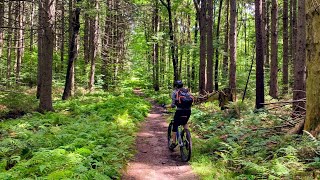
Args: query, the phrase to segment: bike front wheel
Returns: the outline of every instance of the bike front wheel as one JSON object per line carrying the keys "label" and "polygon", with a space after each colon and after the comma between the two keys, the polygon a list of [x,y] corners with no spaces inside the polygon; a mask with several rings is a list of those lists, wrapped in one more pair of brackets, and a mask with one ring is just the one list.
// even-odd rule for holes
{"label": "bike front wheel", "polygon": [[173,123],[171,122],[168,127],[167,136],[167,140],[168,144],[167,142],[168,148],[169,148],[171,144],[171,135],[173,127]]}
{"label": "bike front wheel", "polygon": [[190,160],[191,156],[192,148],[192,144],[190,131],[187,129],[183,130],[182,129],[181,136],[181,137],[183,144],[184,145],[180,146],[180,150],[181,156],[182,161],[186,162]]}

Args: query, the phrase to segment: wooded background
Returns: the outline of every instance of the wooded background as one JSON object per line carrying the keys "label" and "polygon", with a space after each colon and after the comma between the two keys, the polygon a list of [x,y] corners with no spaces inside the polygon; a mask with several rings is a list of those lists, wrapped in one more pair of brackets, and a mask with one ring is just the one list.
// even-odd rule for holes
{"label": "wooded background", "polygon": [[[267,94],[274,99],[291,99],[293,104],[292,116],[307,116],[305,129],[315,134],[319,132],[320,103],[319,96],[319,37],[318,33],[319,23],[318,7],[309,0],[257,0],[253,1],[219,0],[110,0],[106,1],[90,0],[20,0],[12,1],[0,0],[0,75],[1,89],[13,89],[20,86],[37,87],[37,96],[40,100],[39,111],[52,111],[52,87],[63,88],[62,99],[69,99],[77,89],[84,88],[91,92],[96,88],[101,88],[107,91],[114,91],[123,79],[139,75],[152,83],[152,87],[157,91],[161,88],[171,88],[174,80],[182,79],[193,93],[204,94],[229,88],[233,91],[235,101],[246,93],[249,98],[256,99],[256,108],[263,108]],[[308,67],[308,85],[306,85],[306,67]]]}

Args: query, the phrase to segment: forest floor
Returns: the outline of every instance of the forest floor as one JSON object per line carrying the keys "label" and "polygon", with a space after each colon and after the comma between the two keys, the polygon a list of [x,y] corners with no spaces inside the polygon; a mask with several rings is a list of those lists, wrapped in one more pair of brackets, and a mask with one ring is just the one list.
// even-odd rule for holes
{"label": "forest floor", "polygon": [[[162,111],[164,110],[159,106],[152,102],[153,106],[152,109],[147,118],[145,122],[141,124],[141,129],[137,135],[136,144],[136,148],[137,152],[133,160],[129,162],[127,168],[123,174],[122,180],[148,180],[152,179],[171,180],[177,180],[181,179],[186,180],[192,180],[199,179],[192,171],[191,167],[187,162],[182,162],[180,158],[180,153],[177,147],[174,152],[170,151],[167,146],[167,141],[166,137],[168,124],[166,121],[167,117]],[[136,89],[135,93],[142,95],[140,91]]]}

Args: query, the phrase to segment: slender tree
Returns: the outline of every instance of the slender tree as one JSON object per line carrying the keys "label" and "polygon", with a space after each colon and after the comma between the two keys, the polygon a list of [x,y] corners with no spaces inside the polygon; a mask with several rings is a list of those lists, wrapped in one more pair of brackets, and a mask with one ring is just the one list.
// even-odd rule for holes
{"label": "slender tree", "polygon": [[270,80],[270,88],[269,95],[274,98],[277,98],[278,96],[278,34],[277,29],[278,9],[278,4],[277,0],[272,0],[271,22],[271,35],[272,33],[271,40],[271,61]]}
{"label": "slender tree", "polygon": [[236,0],[230,0],[230,43],[230,58],[229,77],[229,86],[232,92],[234,99],[233,99],[235,102],[236,98],[236,66],[237,48],[236,50],[237,42],[237,5]]}
{"label": "slender tree", "polygon": [[207,51],[207,74],[206,91],[209,92],[213,92],[214,87],[213,86],[213,75],[214,77],[213,70],[213,65],[214,67],[213,60],[213,51],[214,53],[213,44],[213,0],[207,0],[207,8],[206,6],[207,14],[209,14],[205,17],[207,17],[206,23],[207,22],[206,30],[205,30],[207,34]]}
{"label": "slender tree", "polygon": [[226,1],[226,11],[225,9],[226,15],[225,28],[224,49],[223,66],[223,74],[222,72],[223,77],[226,77],[228,73],[228,61],[229,57],[228,59],[229,45],[229,10],[230,0],[226,0],[225,3]]}
{"label": "slender tree", "polygon": [[259,109],[264,107],[263,102],[264,104],[264,59],[263,57],[264,55],[262,31],[262,20],[263,22],[262,15],[262,0],[255,0],[255,20],[256,40],[256,108]]}
{"label": "slender tree", "polygon": [[288,68],[288,61],[289,63],[288,56],[289,45],[288,42],[288,0],[283,0],[283,69],[283,74],[282,81],[283,87],[282,92],[283,94],[287,94],[288,92],[289,79]]}
{"label": "slender tree", "polygon": [[[206,39],[207,34],[207,30],[206,25],[207,27],[206,18],[206,11],[207,13],[206,7],[207,9],[206,1],[204,0],[199,0],[201,1],[194,0],[194,4],[198,15],[199,15],[198,20],[199,20],[200,38],[200,56],[199,75],[199,93],[201,94],[205,94],[206,86],[206,70],[207,46],[207,37]],[[199,3],[200,1],[200,5]]]}
{"label": "slender tree", "polygon": [[178,57],[176,55],[176,44],[174,42],[175,39],[173,29],[173,24],[172,19],[173,21],[172,13],[171,0],[165,0],[168,2],[164,2],[164,0],[160,0],[162,4],[166,7],[168,14],[169,31],[170,41],[171,57],[173,65],[174,71],[174,82],[176,79],[177,81],[179,76],[178,69]]}
{"label": "slender tree", "polygon": [[3,45],[4,41],[3,42],[4,36],[4,29],[2,27],[4,26],[4,22],[5,8],[4,0],[0,0],[0,58],[2,58],[3,49]]}
{"label": "slender tree", "polygon": [[[79,39],[80,21],[80,14],[81,8],[77,7],[71,12],[71,16],[68,18],[71,18],[70,23],[71,21],[71,26],[70,30],[72,35],[70,41],[69,39],[69,44],[68,63],[66,77],[65,86],[62,98],[64,100],[68,99],[69,97],[73,95],[75,74],[74,75],[75,63],[78,54],[78,50],[77,48]],[[75,2],[72,4],[77,4],[81,0],[71,0]]]}
{"label": "slender tree", "polygon": [[[90,70],[89,78],[88,89],[91,91],[89,92],[93,91],[95,78],[95,70],[97,54],[98,32],[98,22],[99,22],[98,18],[98,14],[95,14],[90,21],[90,36],[89,42],[90,54],[89,58],[91,63]],[[92,0],[90,1],[94,7],[95,11],[99,9],[98,1],[96,0]]]}
{"label": "slender tree", "polygon": [[[293,96],[293,100],[300,100],[305,98],[306,96],[305,89],[306,91],[306,36],[306,29],[305,22],[306,24],[305,5],[305,1],[303,0],[299,0],[298,3],[298,9],[297,36],[297,50],[296,57],[294,63],[294,83]],[[305,103],[303,102],[295,102],[293,105],[293,110],[295,114],[304,114],[305,112]]]}
{"label": "slender tree", "polygon": [[[156,41],[153,45],[153,70],[154,78],[153,83],[154,89],[155,91],[159,91],[159,43],[157,39]],[[154,12],[153,31],[155,36],[157,36],[158,31],[159,27],[159,22],[158,5],[158,0],[156,0],[155,5]]]}
{"label": "slender tree", "polygon": [[215,83],[215,91],[218,91],[219,87],[218,82],[219,68],[218,70],[219,66],[219,51],[220,43],[219,39],[220,33],[220,27],[221,15],[223,0],[220,0],[218,16],[218,19],[216,33],[216,41],[218,45],[216,48],[215,57],[216,55],[215,59],[216,57],[215,66],[215,75],[214,79]]}

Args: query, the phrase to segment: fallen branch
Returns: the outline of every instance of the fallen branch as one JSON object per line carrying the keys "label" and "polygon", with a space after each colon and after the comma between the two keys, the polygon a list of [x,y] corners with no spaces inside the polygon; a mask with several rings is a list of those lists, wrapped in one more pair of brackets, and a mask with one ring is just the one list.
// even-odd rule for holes
{"label": "fallen branch", "polygon": [[303,102],[306,102],[306,99],[301,99],[299,100],[285,101],[274,102],[266,103],[262,103],[260,104],[267,105],[275,104],[288,103]]}
{"label": "fallen branch", "polygon": [[303,130],[304,124],[305,122],[303,118],[300,122],[301,123],[296,124],[294,128],[290,130],[289,130],[287,134],[291,135],[294,134],[300,134]]}

